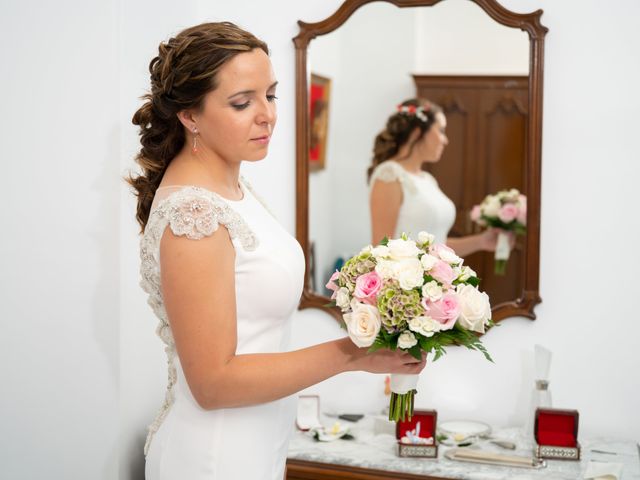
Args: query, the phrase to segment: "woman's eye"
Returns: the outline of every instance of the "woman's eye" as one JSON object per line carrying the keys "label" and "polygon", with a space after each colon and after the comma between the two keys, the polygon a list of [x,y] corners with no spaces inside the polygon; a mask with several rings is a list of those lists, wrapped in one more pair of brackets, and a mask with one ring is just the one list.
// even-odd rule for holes
{"label": "woman's eye", "polygon": [[272,102],[276,100],[278,97],[275,95],[267,95],[267,97],[268,101]]}
{"label": "woman's eye", "polygon": [[249,106],[250,102],[248,101],[242,104],[232,104],[232,107],[237,110],[243,110],[247,108]]}

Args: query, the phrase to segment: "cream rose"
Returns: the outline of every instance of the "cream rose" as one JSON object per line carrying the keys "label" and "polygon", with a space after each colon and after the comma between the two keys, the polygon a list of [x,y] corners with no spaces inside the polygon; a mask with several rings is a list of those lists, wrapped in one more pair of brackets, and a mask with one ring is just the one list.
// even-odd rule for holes
{"label": "cream rose", "polygon": [[416,258],[409,258],[396,262],[394,272],[394,277],[399,283],[401,288],[405,290],[410,290],[414,288],[422,286],[424,281],[424,271],[421,262]]}
{"label": "cream rose", "polygon": [[413,240],[393,239],[388,242],[388,246],[390,253],[391,258],[396,259],[401,259],[415,257],[421,252]]}
{"label": "cream rose", "polygon": [[447,263],[451,265],[456,265],[460,264],[463,260],[455,253],[453,249],[443,244],[436,244],[431,248],[431,252],[441,259]]}
{"label": "cream rose", "polygon": [[335,298],[337,306],[344,310],[345,309],[349,306],[350,298],[349,292],[348,288],[344,287],[341,287],[336,293],[336,298]]}
{"label": "cream rose", "polygon": [[466,329],[481,333],[485,332],[485,326],[491,318],[491,308],[488,295],[481,291],[470,285],[458,285],[457,292],[460,309],[460,313],[458,319],[458,323]]}
{"label": "cream rose", "polygon": [[501,207],[501,203],[499,199],[495,196],[491,196],[485,200],[481,206],[482,212],[485,216],[492,217],[496,217]]}
{"label": "cream rose", "polygon": [[359,347],[368,347],[372,345],[381,328],[381,318],[377,308],[373,306],[353,301],[351,305],[353,312],[344,314],[343,318],[347,327],[348,334],[352,341]]}
{"label": "cream rose", "polygon": [[440,331],[441,324],[428,316],[421,316],[410,320],[408,323],[409,329],[426,337],[432,337],[436,332]]}
{"label": "cream rose", "polygon": [[375,268],[376,273],[383,279],[394,278],[395,273],[394,262],[387,260],[379,260]]}
{"label": "cream rose", "polygon": [[416,345],[418,342],[415,336],[412,332],[408,331],[403,331],[398,338],[398,342],[397,344],[398,348],[405,349],[409,349]]}
{"label": "cream rose", "polygon": [[443,290],[441,286],[435,281],[430,281],[425,284],[422,288],[422,296],[427,298],[432,301],[436,301],[443,297]]}
{"label": "cream rose", "polygon": [[420,257],[420,260],[425,271],[427,271],[427,272],[433,268],[438,261],[438,258],[432,255],[428,254],[425,254]]}

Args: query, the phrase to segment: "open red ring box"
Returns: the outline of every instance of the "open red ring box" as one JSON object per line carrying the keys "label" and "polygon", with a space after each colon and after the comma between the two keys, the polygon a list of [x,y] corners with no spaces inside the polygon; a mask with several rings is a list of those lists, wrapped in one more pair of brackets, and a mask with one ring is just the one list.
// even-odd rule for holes
{"label": "open red ring box", "polygon": [[[398,421],[396,424],[396,436],[398,444],[398,455],[401,457],[416,457],[437,458],[438,452],[438,446],[436,438],[437,412],[434,410],[415,410],[411,420]],[[410,443],[404,443],[400,440],[408,436],[408,432],[421,438],[426,439],[431,438],[432,443],[428,444]]]}
{"label": "open red ring box", "polygon": [[577,410],[565,410],[550,408],[537,408],[535,418],[535,427],[534,432],[536,444],[535,452],[538,458],[573,460],[580,460],[580,446],[577,437],[578,431],[579,415]]}

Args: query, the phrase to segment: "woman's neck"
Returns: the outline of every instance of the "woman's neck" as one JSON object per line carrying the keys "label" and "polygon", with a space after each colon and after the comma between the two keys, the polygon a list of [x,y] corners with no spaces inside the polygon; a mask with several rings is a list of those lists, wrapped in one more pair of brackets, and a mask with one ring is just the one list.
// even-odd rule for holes
{"label": "woman's neck", "polygon": [[202,146],[195,154],[186,144],[179,154],[174,158],[166,171],[162,182],[170,185],[187,184],[194,184],[208,188],[225,197],[233,199],[242,199],[243,193],[239,186],[240,162],[231,162],[225,160],[215,153]]}

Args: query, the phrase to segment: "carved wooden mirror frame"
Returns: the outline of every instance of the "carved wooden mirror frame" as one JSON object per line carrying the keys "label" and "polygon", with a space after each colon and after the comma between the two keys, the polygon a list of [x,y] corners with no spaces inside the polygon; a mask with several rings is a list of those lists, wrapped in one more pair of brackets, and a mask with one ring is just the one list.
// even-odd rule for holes
{"label": "carved wooden mirror frame", "polygon": [[[540,202],[542,123],[543,73],[544,38],[548,29],[541,24],[542,9],[525,15],[508,11],[495,0],[470,0],[478,5],[494,20],[502,25],[520,29],[528,33],[530,39],[529,62],[529,110],[525,167],[525,181],[528,204],[525,250],[524,288],[520,298],[493,306],[492,317],[495,322],[514,316],[523,316],[535,320],[534,306],[542,301],[539,292]],[[298,22],[301,31],[294,39],[296,54],[296,181],[297,188],[296,236],[305,253],[306,268],[304,288],[298,309],[311,308],[322,308],[340,321],[342,317],[339,307],[326,307],[329,299],[311,290],[309,278],[310,259],[309,252],[309,160],[310,126],[308,111],[308,101],[309,77],[307,53],[309,42],[316,37],[337,30],[358,8],[375,1],[385,1],[401,8],[407,7],[432,6],[444,0],[346,0],[334,14],[322,21],[315,23]]]}

